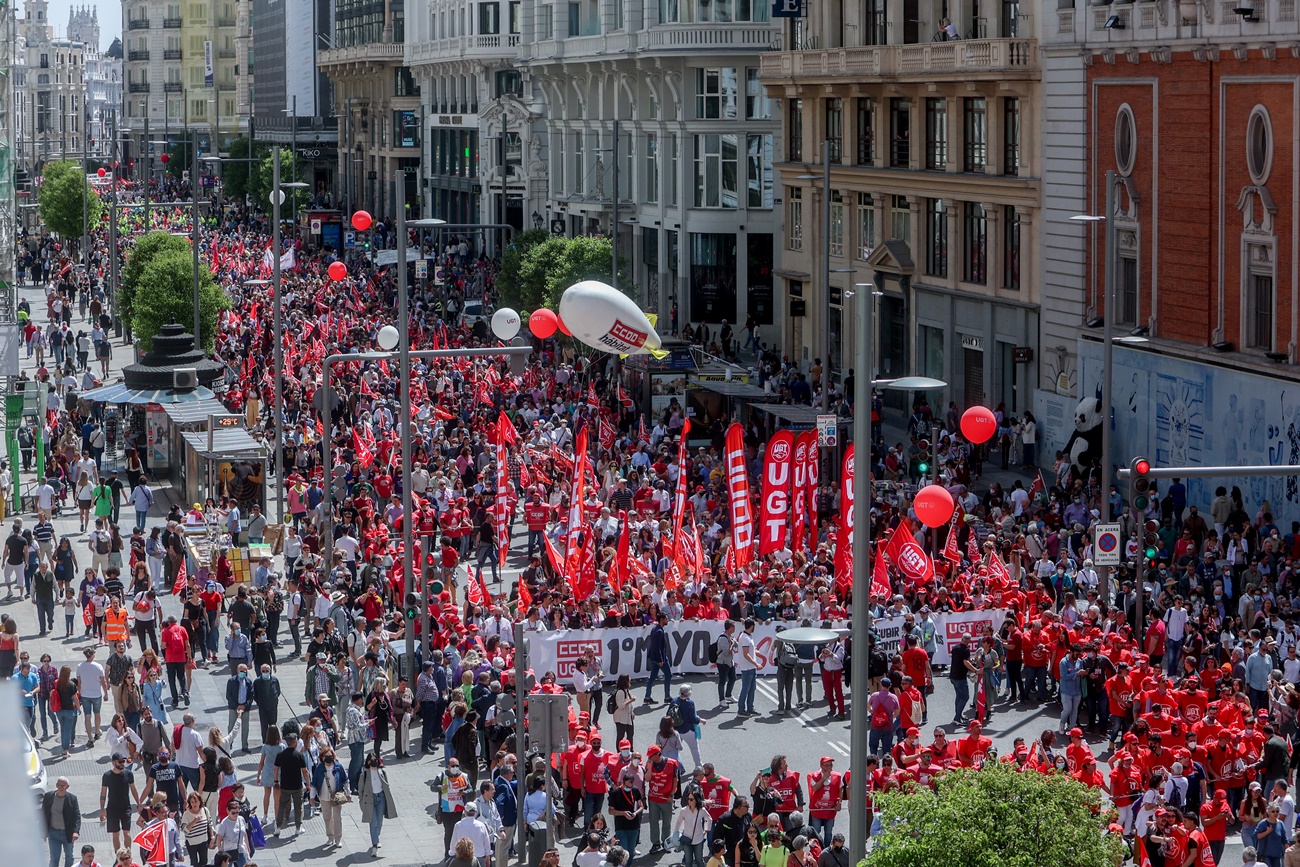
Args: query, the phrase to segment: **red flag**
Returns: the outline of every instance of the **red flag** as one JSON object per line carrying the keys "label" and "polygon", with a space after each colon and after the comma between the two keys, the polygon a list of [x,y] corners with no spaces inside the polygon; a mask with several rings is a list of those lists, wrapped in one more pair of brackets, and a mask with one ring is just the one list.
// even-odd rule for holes
{"label": "red flag", "polygon": [[820,459],[817,431],[813,430],[803,434],[807,439],[807,449],[805,455],[805,495],[807,500],[805,508],[807,519],[807,550],[812,551],[818,542],[818,506],[817,499],[819,483]]}
{"label": "red flag", "polygon": [[521,576],[518,580],[518,600],[516,610],[520,616],[524,615],[532,606],[532,597],[526,581]]}
{"label": "red flag", "polygon": [[735,422],[727,429],[726,436],[725,467],[727,480],[731,521],[732,547],[735,551],[736,567],[743,570],[753,558],[754,522],[744,443],[744,431],[740,423]]}
{"label": "red flag", "polygon": [[967,557],[973,563],[978,563],[981,557],[976,534],[973,529],[968,536],[967,547]]}
{"label": "red flag", "polygon": [[529,471],[528,465],[521,460],[519,471],[519,479],[521,488],[526,490],[531,487],[534,483]]}
{"label": "red flag", "polygon": [[949,527],[945,546],[941,554],[942,557],[952,562],[960,562],[962,558],[958,540],[958,515],[960,510],[955,511]]}
{"label": "red flag", "polygon": [[173,595],[179,596],[183,594],[187,583],[186,558],[182,556],[175,581],[172,588]]}
{"label": "red flag", "polygon": [[566,564],[573,562],[580,539],[577,531],[584,525],[582,502],[585,494],[585,481],[588,457],[587,449],[588,443],[588,427],[584,426],[579,432],[576,439],[576,449],[570,497],[570,508],[568,524],[568,538],[566,544],[565,560]]}
{"label": "red flag", "polygon": [[514,425],[502,410],[497,420],[498,435],[504,442],[507,446],[515,446],[518,442],[518,432]]}
{"label": "red flag", "polygon": [[649,438],[646,427],[644,414],[639,418],[638,431],[638,442],[649,443]]}
{"label": "red flag", "polygon": [[606,418],[602,417],[599,424],[599,435],[600,447],[607,451],[612,451],[614,447],[616,438],[616,428]]}
{"label": "red flag", "polygon": [[1014,583],[1004,562],[994,549],[990,555],[988,565],[989,583],[993,589],[1006,591],[1013,587]]}
{"label": "red flag", "polygon": [[1032,482],[1028,492],[1030,500],[1033,501],[1045,494],[1046,488],[1044,478],[1040,469],[1036,474],[1034,481]]}
{"label": "red flag", "polygon": [[613,565],[609,573],[610,582],[616,592],[620,591],[624,582],[631,579],[629,563],[630,539],[630,523],[628,519],[628,513],[624,510],[620,510],[619,516],[620,526],[620,534],[616,554]]}
{"label": "red flag", "polygon": [[481,569],[479,572],[477,578],[477,582],[479,585],[484,602],[482,603],[490,605],[492,601],[492,595],[487,586],[487,585]]}
{"label": "red flag", "polygon": [[617,393],[619,402],[624,409],[631,410],[634,406],[634,402],[626,393],[623,389],[620,381],[617,385]]}
{"label": "red flag", "polygon": [[889,598],[892,593],[892,587],[889,579],[886,558],[877,545],[872,578],[871,595]]}
{"label": "red flag", "polygon": [[467,599],[471,604],[478,605],[486,604],[486,600],[482,592],[483,588],[481,584],[478,580],[471,578],[468,583],[467,590]]}
{"label": "red flag", "polygon": [[[855,565],[853,561],[854,507],[856,483],[855,474],[855,446],[851,442],[846,449],[842,460],[840,510],[834,564],[835,585],[840,598],[847,598],[853,585]],[[854,604],[862,601],[854,599]],[[878,553],[877,560],[881,559]]]}
{"label": "red flag", "polygon": [[144,829],[133,837],[132,842],[141,850],[141,854],[147,864],[164,864],[168,862],[167,845],[167,824],[165,820],[158,820]]}
{"label": "red flag", "polygon": [[792,516],[791,551],[797,553],[803,550],[808,516],[806,506],[806,488],[808,476],[807,453],[809,446],[809,434],[812,434],[812,448],[816,449],[816,431],[807,431],[795,437],[794,454],[792,465],[793,484],[790,499]]}
{"label": "red flag", "polygon": [[[494,507],[494,518],[500,568],[504,569],[509,549],[509,517],[508,466],[506,449],[503,437],[499,437],[496,445],[497,481],[496,501]],[[514,430],[503,416],[498,423],[499,428],[502,423]]]}
{"label": "red flag", "polygon": [[356,453],[357,460],[361,463],[363,467],[367,467],[374,463],[375,457],[374,453],[359,435],[357,428],[353,428],[352,435],[353,448]]}
{"label": "red flag", "polygon": [[886,551],[891,561],[904,575],[907,579],[918,585],[926,584],[933,580],[934,574],[933,563],[924,550],[915,540],[911,523],[907,518],[903,518],[888,540]]}
{"label": "red flag", "polygon": [[976,693],[975,710],[978,720],[982,723],[986,720],[987,712],[987,699],[985,683],[985,679],[981,670],[978,677]]}
{"label": "red flag", "polygon": [[1135,838],[1135,847],[1133,860],[1135,867],[1151,867],[1151,861],[1147,852],[1144,838],[1140,832]]}
{"label": "red flag", "polygon": [[678,477],[674,499],[673,512],[672,537],[671,541],[674,546],[678,544],[681,537],[682,522],[686,507],[687,491],[689,481],[687,470],[688,439],[691,426],[690,419],[685,419],[681,430],[678,454]]}
{"label": "red flag", "polygon": [[589,383],[587,398],[587,405],[597,408],[601,405],[594,386],[594,380]]}
{"label": "red flag", "polygon": [[785,545],[790,514],[790,489],[792,478],[792,465],[795,454],[794,434],[788,430],[780,430],[773,434],[768,444],[764,458],[761,497],[761,508],[759,530],[759,556],[763,557],[781,549]]}
{"label": "red flag", "polygon": [[[557,550],[549,532],[544,535],[544,540],[548,561],[556,575],[561,575],[564,573],[564,560]],[[572,532],[568,535],[573,536]]]}

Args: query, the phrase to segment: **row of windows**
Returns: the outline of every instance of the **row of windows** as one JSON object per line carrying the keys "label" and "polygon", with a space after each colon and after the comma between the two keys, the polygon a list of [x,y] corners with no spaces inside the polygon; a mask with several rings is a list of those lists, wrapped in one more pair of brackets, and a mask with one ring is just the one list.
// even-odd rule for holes
{"label": "row of windows", "polygon": [[[989,101],[984,97],[965,97],[960,100],[961,122],[961,171],[982,173],[988,171],[989,127]],[[924,151],[922,164],[926,169],[944,171],[948,166],[950,137],[949,100],[943,97],[924,98]],[[904,96],[887,99],[888,136],[884,164],[892,168],[910,168],[912,161],[913,100]],[[854,99],[854,161],[856,165],[875,166],[877,159],[877,102],[868,96]],[[1007,97],[994,101],[1000,103],[1002,130],[1002,175],[1018,176],[1021,166],[1021,123],[1019,98]],[[824,128],[832,164],[843,163],[845,154],[845,98],[830,97],[823,100]],[[787,159],[791,162],[803,162],[804,100],[790,99],[788,111]]]}
{"label": "row of windows", "polygon": [[[871,193],[858,193],[856,203],[856,246],[852,251],[852,259],[867,260],[880,240],[877,235],[878,204],[885,204],[886,238],[911,244],[911,206],[905,196],[886,197],[881,203]],[[961,240],[960,279],[969,283],[987,286],[990,239],[989,216],[981,202],[963,202],[957,204]],[[921,227],[924,251],[923,262],[926,275],[941,279],[949,278],[950,255],[947,207],[942,199],[923,199],[921,211]],[[1002,263],[1002,288],[1016,290],[1021,289],[1021,222],[1014,206],[1003,206],[1001,247]],[[845,258],[848,240],[852,235],[850,224],[850,203],[845,201],[840,191],[831,191],[829,245],[832,258]],[[786,222],[787,247],[794,251],[802,251],[804,236],[804,187],[788,187]]]}
{"label": "row of windows", "polygon": [[[696,70],[696,119],[738,119],[740,91],[739,70],[735,67],[701,68]],[[771,104],[766,94],[766,90],[759,80],[759,68],[744,68],[744,119],[763,120],[772,118]]]}

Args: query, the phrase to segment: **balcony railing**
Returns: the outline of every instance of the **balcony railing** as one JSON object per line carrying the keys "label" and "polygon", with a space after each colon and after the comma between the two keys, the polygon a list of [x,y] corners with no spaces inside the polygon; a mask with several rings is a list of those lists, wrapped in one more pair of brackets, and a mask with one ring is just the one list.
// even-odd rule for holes
{"label": "balcony railing", "polygon": [[150,93],[150,84],[146,82],[142,82],[138,83],[134,82],[128,84],[128,93]]}
{"label": "balcony railing", "polygon": [[147,50],[133,50],[128,52],[127,59],[130,61],[149,61],[150,57],[150,52]]}
{"label": "balcony railing", "polygon": [[867,46],[814,50],[805,50],[765,54],[760,57],[762,78],[776,80],[802,78],[848,78],[866,76],[915,76],[936,75],[995,76],[1010,73],[1036,73],[1038,68],[1037,41],[1021,39],[988,39],[902,45]]}
{"label": "balcony railing", "polygon": [[183,91],[183,82],[165,82],[163,86],[164,93],[179,93]]}
{"label": "balcony railing", "polygon": [[164,29],[181,29],[183,24],[182,18],[163,18],[163,25]]}
{"label": "balcony railing", "polygon": [[147,30],[150,28],[150,20],[147,18],[128,19],[128,31]]}
{"label": "balcony railing", "polygon": [[179,60],[183,59],[183,49],[166,49],[163,53],[164,60]]}
{"label": "balcony railing", "polygon": [[236,57],[236,53],[234,49],[220,49],[216,52],[219,59],[233,59]]}
{"label": "balcony railing", "polygon": [[732,23],[711,25],[694,23],[690,24],[665,24],[653,25],[640,35],[640,47],[645,50],[658,51],[679,49],[720,48],[746,48],[756,50],[779,50],[781,45],[781,35],[778,29],[772,26],[757,24],[747,27]]}
{"label": "balcony railing", "polygon": [[236,18],[217,18],[214,25],[220,28],[232,28],[236,26]]}
{"label": "balcony railing", "polygon": [[318,56],[318,64],[323,65],[366,62],[371,61],[402,60],[404,47],[402,43],[366,43],[366,44],[343,47],[321,51]]}

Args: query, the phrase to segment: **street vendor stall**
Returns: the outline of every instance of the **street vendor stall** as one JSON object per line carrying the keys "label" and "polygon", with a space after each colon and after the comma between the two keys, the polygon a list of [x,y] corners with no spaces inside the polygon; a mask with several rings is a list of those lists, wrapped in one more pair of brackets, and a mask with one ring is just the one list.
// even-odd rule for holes
{"label": "street vendor stall", "polygon": [[180,464],[183,469],[177,483],[185,502],[204,502],[207,497],[218,500],[225,495],[239,503],[242,512],[247,515],[254,504],[266,509],[266,475],[269,452],[241,426],[201,432],[182,431]]}
{"label": "street vendor stall", "polygon": [[251,582],[255,570],[262,557],[272,557],[272,546],[265,544],[237,547],[232,545],[230,535],[212,521],[198,524],[186,523],[183,528],[184,546],[187,560],[186,567],[189,574],[195,575],[200,583],[217,579],[222,570],[218,568],[220,558],[224,556],[229,567],[228,579],[222,582],[227,595],[233,595],[239,585]]}

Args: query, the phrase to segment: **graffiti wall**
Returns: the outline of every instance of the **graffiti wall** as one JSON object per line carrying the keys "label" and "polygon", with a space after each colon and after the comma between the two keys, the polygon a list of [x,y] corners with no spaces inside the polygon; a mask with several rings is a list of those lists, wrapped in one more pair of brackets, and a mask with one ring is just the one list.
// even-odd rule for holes
{"label": "graffiti wall", "polygon": [[[1148,456],[1158,466],[1221,465],[1230,466],[1300,464],[1300,385],[1118,346],[1114,348],[1115,376],[1113,380],[1113,438],[1117,463],[1122,465],[1138,454]],[[1267,499],[1279,524],[1287,528],[1291,520],[1300,519],[1300,480],[1294,477],[1247,477],[1187,480],[1189,503],[1207,511],[1217,485],[1240,487],[1250,515]],[[1098,342],[1079,340],[1081,390],[1100,388],[1102,347]]]}

